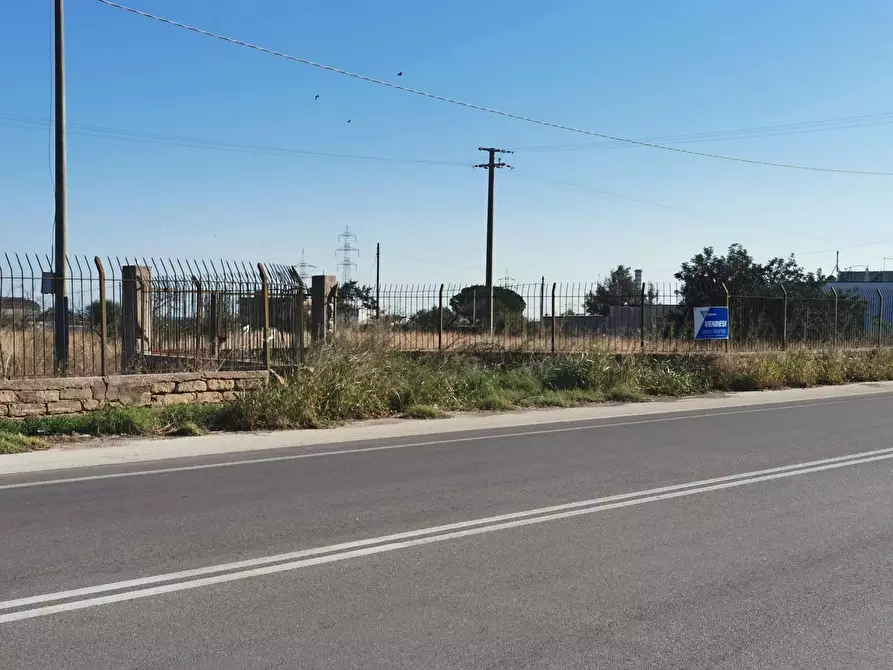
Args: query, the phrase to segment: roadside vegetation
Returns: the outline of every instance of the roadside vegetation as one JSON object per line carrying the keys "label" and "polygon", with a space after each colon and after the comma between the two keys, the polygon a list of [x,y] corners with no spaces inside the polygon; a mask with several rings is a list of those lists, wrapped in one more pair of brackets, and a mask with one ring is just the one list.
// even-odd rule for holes
{"label": "roadside vegetation", "polygon": [[395,351],[372,336],[359,341],[343,342],[315,353],[306,367],[290,378],[224,406],[204,405],[151,408],[109,407],[83,415],[0,420],[0,454],[41,449],[49,436],[132,436],[197,435],[212,431],[236,431],[326,427],[352,420],[392,417],[436,419],[457,411],[508,411],[520,408],[577,406],[594,403],[643,401],[655,397],[682,397],[718,391],[749,391],[870,381],[893,380],[893,349],[864,352],[829,351],[715,355],[619,355],[609,352],[522,358],[490,352],[454,354],[412,355]]}

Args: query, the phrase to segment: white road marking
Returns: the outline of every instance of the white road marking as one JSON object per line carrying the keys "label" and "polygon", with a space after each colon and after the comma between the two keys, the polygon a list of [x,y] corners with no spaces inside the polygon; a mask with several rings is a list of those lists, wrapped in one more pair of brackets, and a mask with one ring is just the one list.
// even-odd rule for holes
{"label": "white road marking", "polygon": [[402,449],[477,441],[579,431],[603,429],[635,425],[772,411],[778,411],[864,401],[865,396],[840,400],[804,403],[794,405],[770,406],[725,411],[697,413],[680,412],[676,415],[612,423],[579,425],[556,428],[540,429],[497,434],[488,434],[401,444],[323,451],[253,459],[247,459],[196,465],[154,469],[24,482],[12,484],[0,485],[0,490],[5,490],[100,480],[183,472],[277,462]]}
{"label": "white road marking", "polygon": [[698,481],[484,518],[273,556],[172,573],[1,602],[0,609],[11,609],[42,603],[226,571],[234,571],[196,579],[12,612],[0,616],[0,624],[16,621],[234,581],[411,547],[622,508],[778,479],[884,460],[893,458],[893,447],[872,451]]}

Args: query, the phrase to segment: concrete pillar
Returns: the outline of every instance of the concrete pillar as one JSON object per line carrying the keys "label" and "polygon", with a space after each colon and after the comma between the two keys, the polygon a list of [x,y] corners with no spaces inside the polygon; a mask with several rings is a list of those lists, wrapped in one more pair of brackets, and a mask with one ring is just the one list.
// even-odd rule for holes
{"label": "concrete pillar", "polygon": [[124,370],[132,370],[138,363],[139,357],[150,352],[152,324],[152,273],[149,267],[131,265],[122,267],[122,313],[123,327],[122,350],[122,362]]}
{"label": "concrete pillar", "polygon": [[313,340],[317,342],[324,342],[330,337],[334,330],[335,307],[334,296],[334,291],[337,285],[336,277],[327,275],[316,275],[312,277],[311,290],[311,329]]}

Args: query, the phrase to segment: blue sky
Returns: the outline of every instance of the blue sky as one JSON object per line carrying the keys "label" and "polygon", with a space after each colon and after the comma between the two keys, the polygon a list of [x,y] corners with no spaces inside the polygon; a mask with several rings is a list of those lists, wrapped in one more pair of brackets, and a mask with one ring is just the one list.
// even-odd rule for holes
{"label": "blue sky", "polygon": [[[348,224],[359,240],[358,279],[371,282],[375,241],[383,248],[382,281],[389,283],[471,282],[483,278],[487,174],[468,166],[483,159],[478,145],[518,149],[497,177],[495,269],[522,281],[588,281],[619,263],[644,268],[646,279],[665,280],[701,247],[742,242],[758,259],[796,252],[806,266],[832,268],[838,247],[842,266],[867,263],[878,268],[893,252],[893,177],[823,174],[738,164],[633,147],[592,147],[593,138],[504,119],[383,88],[216,41],[120,12],[90,0],[67,0],[70,246],[72,253],[241,259],[296,263],[306,248],[307,260],[334,274],[338,233]],[[142,9],[286,52],[408,86],[567,125],[636,138],[668,137],[889,113],[847,129],[671,144],[759,160],[893,172],[893,91],[888,84],[893,42],[889,37],[893,6],[888,0],[791,0],[647,2],[460,0],[447,3],[341,0],[225,0],[187,3],[170,0],[131,0]],[[0,229],[3,251],[48,252],[51,241],[52,193],[47,119],[51,108],[51,0],[5,3],[0,14],[0,184]],[[405,164],[259,152],[207,150],[177,144],[110,139],[110,129],[248,146],[458,163],[454,165]]]}

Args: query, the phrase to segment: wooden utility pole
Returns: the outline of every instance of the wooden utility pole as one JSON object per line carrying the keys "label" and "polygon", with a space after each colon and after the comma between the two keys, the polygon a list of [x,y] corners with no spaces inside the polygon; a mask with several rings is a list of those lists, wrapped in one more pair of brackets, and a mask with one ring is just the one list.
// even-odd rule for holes
{"label": "wooden utility pole", "polygon": [[487,225],[486,262],[486,294],[487,308],[485,313],[487,322],[486,327],[489,334],[493,336],[494,330],[493,255],[495,170],[500,168],[511,167],[502,161],[496,161],[496,154],[509,154],[514,152],[490,147],[479,147],[479,151],[488,152],[488,161],[473,167],[488,169],[488,202]]}
{"label": "wooden utility pole", "polygon": [[54,33],[54,55],[55,87],[54,93],[55,113],[55,201],[54,242],[54,366],[58,374],[67,372],[69,349],[68,317],[67,256],[67,216],[66,193],[67,186],[66,163],[66,108],[65,85],[64,32],[64,15],[63,0],[55,0]]}

